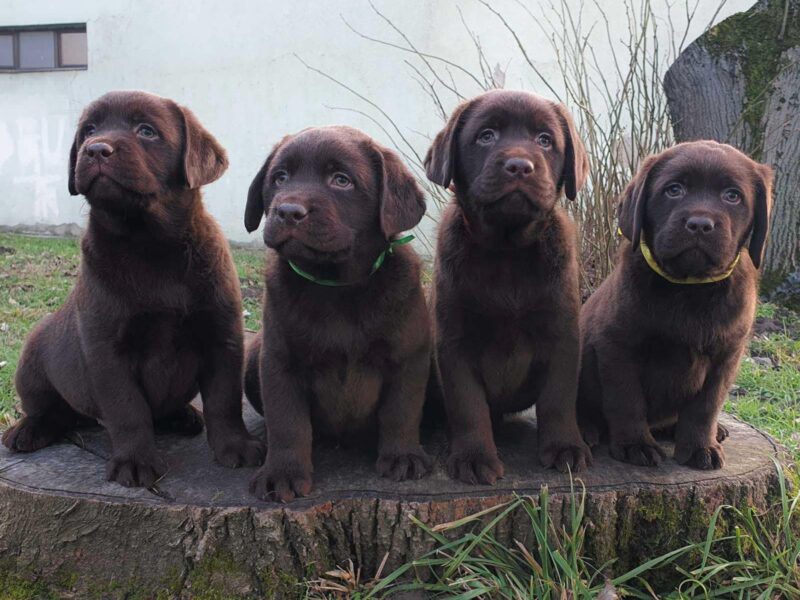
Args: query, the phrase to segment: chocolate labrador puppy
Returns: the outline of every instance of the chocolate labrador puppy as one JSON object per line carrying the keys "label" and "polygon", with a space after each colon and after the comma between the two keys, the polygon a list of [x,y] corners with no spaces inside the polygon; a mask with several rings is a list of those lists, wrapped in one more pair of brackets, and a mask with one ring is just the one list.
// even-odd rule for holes
{"label": "chocolate labrador puppy", "polygon": [[666,454],[653,438],[654,429],[674,429],[676,462],[700,469],[719,469],[725,464],[722,441],[728,434],[716,421],[735,376],[754,318],[759,267],[765,247],[771,204],[772,170],[766,165],[758,164],[731,146],[709,141],[682,143],[646,160],[622,196],[619,219],[623,239],[615,269],[583,307],[581,315],[583,354],[578,411],[586,441],[593,445],[607,433],[613,458],[639,465],[658,465]]}
{"label": "chocolate labrador puppy", "polygon": [[425,212],[424,195],[398,156],[356,129],[338,126],[306,129],[277,143],[250,186],[245,217],[247,231],[255,230],[266,213],[263,237],[268,248],[262,335],[248,348],[246,393],[254,407],[265,415],[268,438],[267,461],[251,480],[251,491],[261,499],[275,497],[285,502],[309,493],[312,486],[312,434],[344,440],[377,435],[377,472],[396,481],[424,476],[431,464],[419,442],[419,429],[430,358],[429,322],[420,280],[420,261],[412,249],[394,238],[419,222]]}
{"label": "chocolate labrador puppy", "polygon": [[556,204],[562,193],[574,200],[588,173],[588,159],[567,108],[530,93],[511,91],[491,91],[460,105],[435,140],[425,159],[428,178],[443,187],[454,186],[455,197],[446,209],[440,227],[434,279],[435,352],[449,425],[451,449],[447,465],[450,476],[468,483],[493,483],[504,474],[492,434],[492,419],[537,405],[539,458],[543,466],[579,471],[591,461],[591,452],[580,437],[575,415],[579,352],[578,315],[580,310],[576,229],[564,210]]}
{"label": "chocolate labrador puppy", "polygon": [[202,205],[200,187],[219,178],[228,166],[225,151],[190,111],[170,100],[142,92],[110,92],[89,105],[82,114],[70,154],[68,184],[71,195],[83,194],[90,205],[88,228],[82,240],[82,260],[77,282],[62,308],[41,321],[28,337],[15,378],[25,417],[3,434],[3,442],[10,450],[28,452],[49,445],[84,418],[100,421],[112,438],[113,454],[107,465],[107,477],[126,486],[150,486],[166,471],[155,447],[154,426],[193,435],[203,429],[203,419],[188,403],[201,392],[209,442],[217,460],[225,466],[258,465],[263,457],[263,445],[246,432],[241,413],[243,330],[239,284],[228,246],[218,226]]}

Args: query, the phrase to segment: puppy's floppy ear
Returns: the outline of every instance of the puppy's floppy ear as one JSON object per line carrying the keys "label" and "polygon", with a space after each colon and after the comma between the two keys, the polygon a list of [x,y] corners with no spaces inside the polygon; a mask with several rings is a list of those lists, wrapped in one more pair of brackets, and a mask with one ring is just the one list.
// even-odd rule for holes
{"label": "puppy's floppy ear", "polygon": [[647,197],[647,188],[648,178],[653,167],[658,161],[658,156],[650,156],[645,160],[624,191],[618,206],[619,216],[619,227],[623,234],[632,244],[631,249],[634,253],[639,247]]}
{"label": "puppy's floppy ear", "polygon": [[78,131],[76,133],[72,143],[69,155],[68,187],[69,194],[74,196],[79,194],[76,187],[75,176],[75,171],[77,162],[78,140]]}
{"label": "puppy's floppy ear", "polygon": [[395,152],[375,144],[375,150],[379,158],[379,162],[382,173],[382,182],[380,206],[380,222],[382,230],[386,239],[390,239],[397,234],[412,228],[420,222],[426,210],[424,195],[413,175]]}
{"label": "puppy's floppy ear", "polygon": [[772,204],[773,169],[767,165],[758,164],[756,168],[755,186],[756,192],[753,226],[750,239],[749,252],[752,262],[756,268],[760,268],[762,263],[769,229]]}
{"label": "puppy's floppy ear", "polygon": [[184,151],[183,160],[184,178],[188,189],[195,189],[216,180],[224,173],[228,166],[228,161],[226,151],[208,131],[202,126],[197,118],[189,109],[182,106],[178,106],[183,123],[184,133]]}
{"label": "puppy's floppy ear", "polygon": [[244,221],[246,230],[250,233],[258,228],[271,200],[267,201],[264,197],[264,181],[273,159],[279,149],[291,136],[284,136],[272,149],[269,155],[251,183],[249,187]]}
{"label": "puppy's floppy ear", "polygon": [[446,125],[436,136],[424,159],[427,179],[447,189],[454,177],[457,154],[457,143],[458,133],[464,120],[465,112],[471,103],[467,101],[456,107]]}
{"label": "puppy's floppy ear", "polygon": [[555,107],[560,119],[565,142],[564,166],[559,183],[564,185],[566,197],[571,200],[575,199],[579,190],[583,187],[589,172],[589,159],[570,112],[563,104],[557,103]]}

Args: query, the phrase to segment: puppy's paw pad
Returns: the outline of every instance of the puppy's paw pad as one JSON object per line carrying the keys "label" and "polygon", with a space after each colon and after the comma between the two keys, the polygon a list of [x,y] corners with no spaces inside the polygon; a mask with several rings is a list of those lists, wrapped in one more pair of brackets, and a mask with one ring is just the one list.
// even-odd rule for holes
{"label": "puppy's paw pad", "polygon": [[584,470],[592,464],[592,454],[589,446],[582,442],[576,442],[572,444],[552,443],[547,445],[540,449],[540,462],[546,468],[554,468],[560,472],[564,473],[571,472],[575,473]]}
{"label": "puppy's paw pad", "polygon": [[152,487],[155,483],[166,471],[164,463],[158,457],[122,456],[114,456],[108,462],[106,468],[107,481],[114,481],[126,487]]}
{"label": "puppy's paw pad", "polygon": [[478,484],[493,485],[504,476],[504,466],[497,456],[481,450],[473,451],[457,451],[452,453],[447,461],[447,470],[450,478],[472,485]]}
{"label": "puppy's paw pad", "polygon": [[717,425],[716,442],[721,443],[729,437],[730,433],[727,427],[719,423]]}
{"label": "puppy's paw pad", "polygon": [[222,465],[229,468],[250,467],[255,467],[263,464],[266,452],[266,448],[263,442],[257,438],[250,436],[239,436],[239,437],[227,439],[214,450],[214,454],[217,461]]}
{"label": "puppy's paw pad", "polygon": [[610,451],[612,457],[620,461],[630,463],[639,466],[657,467],[666,458],[666,454],[662,448],[655,442],[642,441],[642,442],[625,444],[611,444]]}
{"label": "puppy's paw pad", "polygon": [[250,493],[262,500],[269,501],[279,501],[285,503],[290,502],[296,498],[306,496],[311,492],[312,486],[311,474],[301,467],[296,465],[279,467],[265,466],[258,470],[251,479],[249,487]]}
{"label": "puppy's paw pad", "polygon": [[707,470],[715,470],[720,469],[724,466],[725,462],[724,452],[721,446],[717,445],[695,450],[684,464],[694,469]]}
{"label": "puppy's paw pad", "polygon": [[10,428],[3,433],[2,442],[9,450],[17,452],[31,452],[47,446],[54,442],[59,435],[41,419],[33,417],[25,416]]}
{"label": "puppy's paw pad", "polygon": [[432,462],[430,458],[425,452],[421,450],[406,453],[390,454],[384,454],[379,457],[376,464],[376,468],[380,476],[396,481],[403,481],[411,479],[420,479],[430,472],[432,466]]}

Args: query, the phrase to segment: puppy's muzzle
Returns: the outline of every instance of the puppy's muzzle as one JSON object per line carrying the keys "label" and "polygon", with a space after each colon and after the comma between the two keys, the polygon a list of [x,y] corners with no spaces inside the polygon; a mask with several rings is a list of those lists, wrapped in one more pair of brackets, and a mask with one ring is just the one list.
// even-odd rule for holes
{"label": "puppy's muzzle", "polygon": [[297,225],[308,217],[308,210],[304,207],[298,204],[292,203],[284,203],[279,205],[278,205],[275,211],[278,221],[282,224],[292,226]]}
{"label": "puppy's muzzle", "polygon": [[690,234],[702,237],[703,236],[707,236],[713,234],[716,227],[715,221],[711,218],[707,216],[691,216],[686,220],[685,227]]}
{"label": "puppy's muzzle", "polygon": [[513,179],[522,180],[532,177],[534,170],[534,166],[532,162],[526,158],[516,157],[512,157],[507,159],[503,165],[503,171],[506,177]]}
{"label": "puppy's muzzle", "polygon": [[99,163],[102,163],[108,160],[114,153],[114,148],[109,143],[103,142],[93,142],[93,143],[86,145],[84,152],[89,158]]}

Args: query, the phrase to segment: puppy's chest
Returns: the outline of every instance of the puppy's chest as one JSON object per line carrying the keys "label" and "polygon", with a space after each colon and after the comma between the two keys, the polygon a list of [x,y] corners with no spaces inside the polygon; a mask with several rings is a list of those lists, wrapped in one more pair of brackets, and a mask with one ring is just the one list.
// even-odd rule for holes
{"label": "puppy's chest", "polygon": [[156,356],[168,358],[182,352],[199,349],[204,340],[201,335],[203,319],[199,316],[178,314],[173,312],[153,312],[138,313],[122,322],[118,326],[114,345],[120,353],[149,360]]}
{"label": "puppy's chest", "polygon": [[506,264],[494,261],[479,264],[474,272],[464,273],[459,283],[462,302],[475,312],[499,319],[514,319],[522,321],[530,321],[539,312],[546,311],[555,306],[556,301],[551,281],[553,276],[540,272],[536,266],[530,267],[520,264]]}
{"label": "puppy's chest", "polygon": [[656,317],[651,319],[647,328],[651,332],[648,338],[650,344],[660,341],[668,346],[681,348],[686,352],[695,352],[702,355],[714,355],[728,352],[742,344],[749,333],[753,320],[752,309],[744,306],[725,306],[722,301],[691,302],[670,303],[666,300],[657,304],[652,307],[651,314]]}
{"label": "puppy's chest", "polygon": [[375,423],[376,413],[384,378],[381,370],[363,360],[342,358],[341,360],[326,363],[318,369],[309,372],[312,418],[317,428],[323,428],[325,432],[337,436],[341,436],[348,432],[363,431]]}
{"label": "puppy's chest", "polygon": [[182,259],[178,259],[160,264],[153,264],[121,257],[119,261],[110,261],[102,265],[102,269],[95,270],[94,275],[99,283],[114,296],[138,312],[153,311],[168,311],[187,312],[191,306],[203,303],[208,296],[197,287],[203,287],[209,282],[199,277],[193,268]]}
{"label": "puppy's chest", "polygon": [[310,396],[312,417],[316,428],[322,428],[328,435],[341,436],[346,433],[368,429],[374,421],[375,413],[386,374],[391,370],[395,360],[392,350],[393,344],[385,329],[381,332],[365,323],[348,320],[340,314],[320,319],[316,318],[307,320],[304,327],[295,328],[290,343],[292,358],[296,365],[298,374],[307,385]]}

